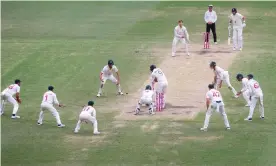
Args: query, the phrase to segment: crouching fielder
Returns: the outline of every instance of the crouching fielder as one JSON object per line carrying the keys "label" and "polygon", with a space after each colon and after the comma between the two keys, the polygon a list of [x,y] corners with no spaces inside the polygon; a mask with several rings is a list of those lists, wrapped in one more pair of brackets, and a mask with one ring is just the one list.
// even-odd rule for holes
{"label": "crouching fielder", "polygon": [[[115,84],[116,84],[118,92],[119,95],[123,95],[122,90],[121,92],[120,82],[120,78],[118,69],[114,64],[113,60],[109,60],[108,63],[108,65],[104,66],[104,67],[101,72],[100,74],[100,78],[101,84],[98,92],[97,97],[100,97],[101,96],[103,87],[106,81],[106,80],[110,80],[111,81]],[[117,75],[117,79],[113,76],[113,72],[115,72]]]}
{"label": "crouching fielder", "polygon": [[241,74],[237,74],[237,76],[236,77],[239,82],[242,82],[242,89],[236,94],[236,98],[240,96],[242,94],[244,98],[245,99],[247,104],[244,106],[249,107],[250,105],[250,96],[248,88],[248,78],[243,77],[243,75]]}
{"label": "crouching fielder", "polygon": [[232,86],[230,82],[229,75],[228,71],[226,71],[218,66],[217,67],[216,62],[211,62],[210,64],[210,68],[213,70],[215,75],[213,83],[215,85],[215,89],[220,88],[221,88],[223,80],[227,85],[229,90],[230,89],[233,93],[235,97],[237,93],[236,91]]}
{"label": "crouching fielder", "polygon": [[150,66],[150,71],[152,72],[151,77],[151,82],[153,89],[156,82],[157,82],[156,89],[155,87],[156,94],[155,98],[156,96],[155,102],[157,112],[158,111],[160,111],[165,108],[165,96],[166,90],[168,86],[168,82],[166,77],[162,70],[160,68],[156,68],[155,64]]}
{"label": "crouching fielder", "polygon": [[81,125],[82,122],[91,123],[89,124],[93,125],[94,129],[94,134],[96,135],[101,133],[99,132],[98,131],[98,124],[96,118],[96,111],[93,107],[94,103],[93,101],[89,101],[87,106],[84,107],[81,112],[79,116],[79,120],[78,121],[75,129],[74,132],[77,133],[79,132]]}
{"label": "crouching fielder", "polygon": [[44,93],[41,105],[41,110],[39,116],[39,118],[37,122],[38,125],[42,125],[44,116],[44,111],[48,110],[49,111],[50,111],[55,118],[57,123],[57,126],[60,127],[65,127],[65,125],[61,123],[60,116],[58,112],[54,106],[54,105],[58,105],[59,107],[63,107],[63,105],[59,103],[58,99],[57,98],[55,93],[53,92],[54,88],[53,86],[49,86],[48,89],[48,91]]}
{"label": "crouching fielder", "polygon": [[185,46],[187,56],[188,55],[190,55],[188,50],[188,46],[187,43],[189,40],[189,35],[187,31],[186,27],[183,26],[183,21],[181,20],[178,21],[178,27],[177,25],[174,29],[174,38],[172,44],[172,54],[173,58],[175,56],[177,43],[179,42]]}
{"label": "crouching fielder", "polygon": [[264,110],[263,97],[263,93],[261,88],[259,84],[256,80],[253,79],[253,75],[251,74],[249,74],[248,77],[248,85],[251,102],[250,105],[250,109],[248,117],[243,120],[250,121],[252,121],[252,117],[253,117],[254,110],[258,101],[260,102],[259,113],[260,111],[260,119],[264,119]]}
{"label": "crouching fielder", "polygon": [[149,85],[148,84],[142,94],[142,96],[138,102],[136,109],[135,115],[138,115],[140,111],[140,106],[143,104],[147,104],[145,105],[149,106],[149,114],[154,115],[152,114],[156,114],[153,111],[153,100],[154,92],[152,90],[151,86]]}
{"label": "crouching fielder", "polygon": [[199,129],[206,132],[209,124],[209,121],[213,111],[215,110],[221,114],[223,118],[225,126],[227,130],[230,130],[230,126],[228,120],[224,107],[223,99],[222,98],[221,93],[217,90],[214,89],[214,85],[213,84],[209,84],[208,86],[209,90],[206,94],[206,104],[207,110],[206,114],[203,128]]}

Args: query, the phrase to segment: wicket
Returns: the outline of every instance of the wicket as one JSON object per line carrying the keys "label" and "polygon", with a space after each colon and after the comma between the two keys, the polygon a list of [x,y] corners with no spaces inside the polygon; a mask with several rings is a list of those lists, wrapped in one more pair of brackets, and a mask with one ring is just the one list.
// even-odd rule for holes
{"label": "wicket", "polygon": [[204,32],[203,37],[204,35],[204,49],[209,49],[209,32]]}

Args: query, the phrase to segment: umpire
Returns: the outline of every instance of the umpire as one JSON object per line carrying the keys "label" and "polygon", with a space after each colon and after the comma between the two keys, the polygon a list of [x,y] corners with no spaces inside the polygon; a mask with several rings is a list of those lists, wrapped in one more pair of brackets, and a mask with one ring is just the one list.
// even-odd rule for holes
{"label": "umpire", "polygon": [[[213,11],[213,5],[209,5],[208,7],[208,11],[205,12],[204,21],[205,19],[206,25],[206,32],[210,33],[210,28],[212,31],[213,36],[214,40],[214,43],[217,44],[217,40],[216,29],[215,23],[217,20],[217,15],[215,11]],[[209,39],[206,40],[209,41]]]}

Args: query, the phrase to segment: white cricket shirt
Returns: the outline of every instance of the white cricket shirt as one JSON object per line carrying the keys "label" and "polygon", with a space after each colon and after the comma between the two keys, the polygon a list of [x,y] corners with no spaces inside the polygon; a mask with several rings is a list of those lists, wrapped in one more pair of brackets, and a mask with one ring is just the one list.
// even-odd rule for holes
{"label": "white cricket shirt", "polygon": [[206,23],[210,22],[215,23],[217,20],[217,16],[216,12],[212,10],[211,13],[209,10],[205,12],[204,19]]}
{"label": "white cricket shirt", "polygon": [[151,76],[151,82],[154,83],[155,78],[156,78],[158,82],[165,83],[167,83],[167,79],[165,75],[160,68],[155,68],[152,73]]}
{"label": "white cricket shirt", "polygon": [[20,92],[20,86],[17,84],[12,84],[6,88],[2,93],[4,94],[7,93],[13,96],[14,94],[15,96],[15,94]]}
{"label": "white cricket shirt", "polygon": [[140,98],[147,99],[152,99],[154,94],[155,93],[151,90],[144,90],[142,93],[142,97]]}
{"label": "white cricket shirt", "polygon": [[242,80],[242,87],[241,92],[246,92],[244,91],[248,90],[248,79],[244,77]]}
{"label": "white cricket shirt", "polygon": [[221,94],[218,90],[213,89],[209,90],[206,94],[206,99],[208,99],[213,103],[217,101],[219,101],[223,102]]}
{"label": "white cricket shirt", "polygon": [[250,96],[257,96],[255,97],[263,96],[263,93],[261,88],[259,84],[256,80],[252,79],[251,78],[248,82],[248,85]]}
{"label": "white cricket shirt", "polygon": [[109,76],[113,74],[113,72],[118,72],[118,69],[114,64],[111,69],[110,69],[108,65],[107,65],[105,66],[104,66],[101,72],[104,76]]}
{"label": "white cricket shirt", "polygon": [[83,108],[82,112],[84,112],[90,114],[91,116],[96,118],[96,112],[95,108],[94,108],[91,106],[87,106]]}
{"label": "white cricket shirt", "polygon": [[45,92],[43,96],[42,103],[47,103],[52,105],[56,104],[54,105],[59,105],[59,100],[58,102],[57,97],[55,93],[51,91],[46,91],[48,92]]}
{"label": "white cricket shirt", "polygon": [[180,38],[185,37],[183,38],[189,39],[189,35],[187,31],[186,27],[182,26],[181,28],[179,25],[175,27],[174,30],[174,37]]}
{"label": "white cricket shirt", "polygon": [[233,28],[242,27],[242,24],[243,20],[242,20],[244,16],[239,13],[234,14],[236,15],[231,14],[230,16],[230,20],[232,21]]}

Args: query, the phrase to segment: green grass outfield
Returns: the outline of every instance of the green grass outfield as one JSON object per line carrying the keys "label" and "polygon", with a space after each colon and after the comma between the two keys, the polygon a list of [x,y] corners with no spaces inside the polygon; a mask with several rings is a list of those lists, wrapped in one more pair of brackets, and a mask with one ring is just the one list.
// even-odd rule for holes
{"label": "green grass outfield", "polygon": [[[232,7],[242,10],[247,18],[247,26],[244,31],[245,49],[237,57],[229,70],[233,73],[241,72],[245,74],[253,73],[260,84],[264,92],[265,114],[267,118],[264,122],[258,119],[258,111],[255,112],[254,121],[249,123],[242,120],[248,113],[248,109],[243,107],[243,100],[235,100],[227,96],[229,92],[225,90],[225,101],[232,130],[228,132],[222,130],[223,124],[221,118],[216,115],[212,117],[210,131],[203,133],[198,130],[203,123],[204,113],[200,114],[194,121],[138,121],[124,122],[124,128],[114,128],[113,118],[118,112],[98,109],[99,130],[104,132],[100,137],[92,136],[91,126],[84,125],[79,135],[73,134],[79,108],[73,105],[83,105],[91,98],[96,101],[96,106],[114,102],[116,89],[112,84],[107,84],[105,88],[108,98],[95,99],[99,84],[98,76],[101,69],[108,59],[113,59],[121,72],[122,86],[126,92],[134,92],[141,86],[147,77],[148,65],[154,62],[163,60],[152,56],[147,50],[155,44],[171,44],[173,28],[178,19],[183,19],[193,41],[201,43],[201,37],[193,39],[193,34],[204,32],[203,16],[208,2],[2,2],[2,18],[1,32],[2,36],[1,69],[2,90],[16,78],[23,79],[21,93],[22,103],[18,114],[23,117],[18,120],[10,120],[11,106],[6,108],[6,115],[1,118],[1,159],[2,165],[9,166],[67,166],[98,165],[102,166],[129,165],[133,166],[148,165],[181,165],[239,166],[254,165],[271,166],[276,164],[276,109],[275,97],[276,89],[276,58],[275,54],[276,30],[276,2],[214,2],[215,9],[218,14],[217,31],[220,41],[227,41],[227,17]],[[61,118],[66,127],[62,129],[55,127],[55,120],[49,113],[45,115],[45,121],[43,126],[37,126],[36,122],[43,93],[50,84],[54,85],[59,100],[69,106],[60,111]],[[145,125],[159,124],[159,128],[150,132],[143,132],[140,128]],[[241,86],[232,78],[235,87]],[[171,134],[161,134],[171,130]],[[134,50],[141,50],[138,55]],[[195,137],[204,139],[187,139]],[[161,141],[173,144],[162,144]]]}

